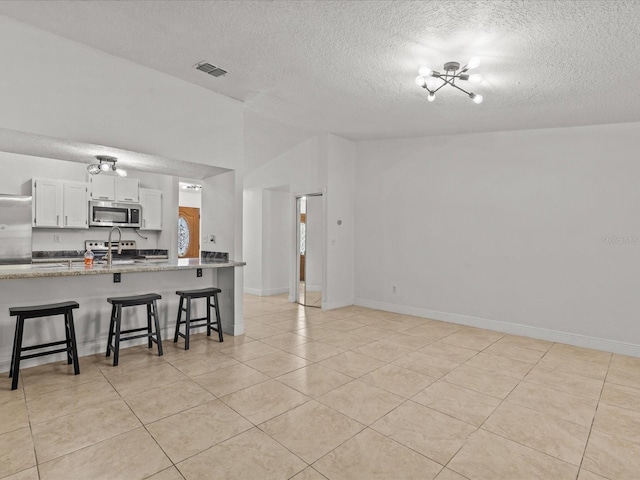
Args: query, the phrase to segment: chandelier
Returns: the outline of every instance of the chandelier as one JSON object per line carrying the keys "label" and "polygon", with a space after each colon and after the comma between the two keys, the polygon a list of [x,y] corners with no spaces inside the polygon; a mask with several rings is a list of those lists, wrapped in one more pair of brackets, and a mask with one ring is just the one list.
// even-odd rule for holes
{"label": "chandelier", "polygon": [[[418,86],[422,87],[428,91],[428,95],[427,100],[431,102],[435,100],[435,93],[447,85],[455,88],[461,91],[467,95],[477,104],[482,103],[483,99],[482,95],[477,94],[467,91],[456,84],[456,80],[467,81],[473,83],[480,83],[482,80],[482,75],[478,74],[467,75],[468,70],[478,67],[480,62],[478,58],[474,57],[460,70],[460,62],[448,62],[444,64],[444,73],[434,71],[429,68],[424,66],[419,69],[419,74],[415,81]],[[429,77],[434,77],[439,79],[444,83],[433,90],[429,89],[426,80]]]}
{"label": "chandelier", "polygon": [[88,172],[92,175],[96,175],[102,172],[106,172],[110,170],[114,171],[117,174],[122,177],[128,176],[126,170],[116,166],[117,158],[109,156],[102,156],[100,155],[95,158],[100,162],[97,164],[90,164],[87,168]]}

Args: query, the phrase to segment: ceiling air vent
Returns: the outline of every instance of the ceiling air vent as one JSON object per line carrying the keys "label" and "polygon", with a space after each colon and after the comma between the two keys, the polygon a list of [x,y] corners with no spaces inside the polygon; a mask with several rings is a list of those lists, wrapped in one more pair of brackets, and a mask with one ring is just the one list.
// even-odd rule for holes
{"label": "ceiling air vent", "polygon": [[200,62],[193,67],[197,69],[215,77],[224,76],[228,72],[207,62]]}

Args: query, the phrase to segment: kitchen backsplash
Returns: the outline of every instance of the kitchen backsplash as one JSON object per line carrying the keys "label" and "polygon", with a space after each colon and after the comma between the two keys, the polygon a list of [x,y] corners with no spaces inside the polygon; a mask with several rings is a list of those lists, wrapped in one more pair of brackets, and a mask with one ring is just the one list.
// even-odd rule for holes
{"label": "kitchen backsplash", "polygon": [[228,252],[201,251],[201,260],[210,262],[214,261],[218,261],[223,262],[229,261],[229,256]]}

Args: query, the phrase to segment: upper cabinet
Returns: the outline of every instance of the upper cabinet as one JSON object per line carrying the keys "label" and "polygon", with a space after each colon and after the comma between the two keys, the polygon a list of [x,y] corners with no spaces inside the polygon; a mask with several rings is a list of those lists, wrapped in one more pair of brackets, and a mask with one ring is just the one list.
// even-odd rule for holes
{"label": "upper cabinet", "polygon": [[63,228],[88,228],[88,184],[84,182],[63,182]]}
{"label": "upper cabinet", "polygon": [[88,211],[87,207],[88,197],[88,184],[84,182],[70,182],[57,180],[32,178],[33,212],[32,226],[38,228],[88,228]]}
{"label": "upper cabinet", "polygon": [[91,189],[91,200],[101,200],[136,203],[140,203],[139,188],[139,180],[131,178],[98,175],[90,177]]}
{"label": "upper cabinet", "polygon": [[139,180],[131,178],[115,178],[115,191],[116,201],[127,202],[140,203],[139,190]]}
{"label": "upper cabinet", "polygon": [[90,177],[91,193],[91,200],[104,200],[115,201],[115,178],[113,177],[102,175],[98,175]]}
{"label": "upper cabinet", "polygon": [[159,190],[140,188],[140,201],[142,209],[142,223],[141,230],[162,230],[162,192]]}

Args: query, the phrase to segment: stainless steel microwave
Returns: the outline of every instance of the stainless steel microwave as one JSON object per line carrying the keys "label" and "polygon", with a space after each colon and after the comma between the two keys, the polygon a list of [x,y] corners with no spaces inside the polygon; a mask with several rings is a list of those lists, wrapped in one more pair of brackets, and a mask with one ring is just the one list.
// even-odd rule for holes
{"label": "stainless steel microwave", "polygon": [[141,217],[142,207],[137,204],[118,203],[106,201],[89,201],[89,226],[111,226],[139,228],[141,225]]}

